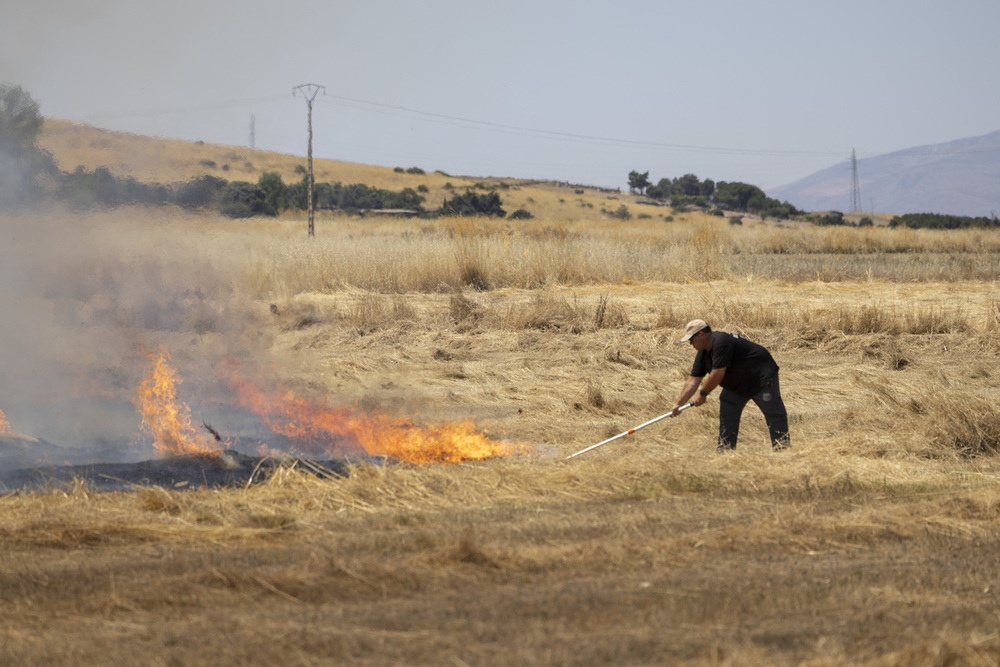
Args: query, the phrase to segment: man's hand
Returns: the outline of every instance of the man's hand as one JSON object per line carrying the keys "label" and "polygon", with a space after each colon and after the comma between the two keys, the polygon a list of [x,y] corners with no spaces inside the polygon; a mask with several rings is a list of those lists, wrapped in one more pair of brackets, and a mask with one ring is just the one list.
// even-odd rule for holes
{"label": "man's hand", "polygon": [[695,397],[693,404],[695,407],[699,407],[705,404],[707,399],[706,397],[701,395],[700,391]]}

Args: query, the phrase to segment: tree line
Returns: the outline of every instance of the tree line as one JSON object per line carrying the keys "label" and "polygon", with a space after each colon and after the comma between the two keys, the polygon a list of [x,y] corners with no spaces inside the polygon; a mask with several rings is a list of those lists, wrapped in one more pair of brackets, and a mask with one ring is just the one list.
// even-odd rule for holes
{"label": "tree line", "polygon": [[768,197],[761,189],[756,186],[740,182],[716,182],[710,179],[701,180],[695,175],[690,173],[676,178],[662,178],[654,185],[649,179],[649,172],[631,171],[628,176],[628,183],[631,191],[643,194],[651,199],[669,203],[675,207],[692,206],[711,207],[738,212],[747,212],[769,217],[784,219],[803,213],[790,204]]}
{"label": "tree line", "polygon": [[[305,210],[308,204],[306,176],[296,183],[286,184],[278,173],[270,172],[262,174],[256,182],[232,181],[210,175],[203,175],[179,185],[169,186],[157,183],[142,183],[131,177],[117,177],[104,166],[90,171],[78,166],[73,172],[63,174],[52,194],[75,208],[85,208],[96,205],[111,206],[130,204],[175,204],[187,209],[214,208],[227,217],[275,216],[286,209]],[[398,192],[358,184],[346,185],[338,183],[314,183],[315,209],[340,210],[353,213],[377,209],[402,209],[420,212],[425,198],[410,187]]]}
{"label": "tree line", "polygon": [[918,214],[907,214],[893,217],[889,223],[890,227],[904,227],[916,229],[922,228],[931,229],[960,229],[977,228],[996,229],[1000,228],[1000,221],[995,214],[991,217],[982,216],[974,217],[948,215],[943,214],[922,213]]}

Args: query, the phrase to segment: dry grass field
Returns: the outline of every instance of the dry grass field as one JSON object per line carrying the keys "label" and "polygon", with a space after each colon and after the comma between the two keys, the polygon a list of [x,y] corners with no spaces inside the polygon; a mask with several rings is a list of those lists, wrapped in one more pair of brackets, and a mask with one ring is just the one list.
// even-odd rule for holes
{"label": "dry grass field", "polygon": [[[179,399],[195,423],[223,424],[234,394],[224,378],[233,366],[278,397],[289,391],[319,410],[340,406],[418,425],[474,424],[475,434],[499,446],[497,456],[446,464],[354,457],[349,477],[323,481],[300,466],[286,466],[265,483],[238,489],[143,488],[124,493],[97,493],[80,484],[0,496],[0,664],[713,665],[992,665],[1000,662],[1000,370],[1000,233],[821,228],[746,220],[741,227],[699,213],[618,221],[599,215],[605,193],[521,185],[501,196],[538,206],[535,221],[318,219],[312,242],[301,219],[237,221],[165,208],[70,213],[56,209],[0,217],[7,284],[0,298],[9,326],[0,368],[32,385],[0,384],[8,431],[41,438],[51,432],[84,434],[60,445],[83,448],[109,424],[99,414],[68,414],[53,396],[67,394],[130,402],[150,370],[150,351],[169,350]],[[736,452],[716,454],[717,400],[566,462],[565,456],[668,411],[691,367],[692,349],[678,341],[680,327],[694,316],[767,345],[781,366],[792,448],[772,453],[760,413],[748,407]],[[165,179],[159,165],[175,159],[180,179],[223,146],[166,147],[135,175]],[[83,131],[58,140],[81,145],[68,161],[97,167]],[[131,421],[138,455],[153,455],[137,409]],[[279,156],[252,156],[255,167]]]}

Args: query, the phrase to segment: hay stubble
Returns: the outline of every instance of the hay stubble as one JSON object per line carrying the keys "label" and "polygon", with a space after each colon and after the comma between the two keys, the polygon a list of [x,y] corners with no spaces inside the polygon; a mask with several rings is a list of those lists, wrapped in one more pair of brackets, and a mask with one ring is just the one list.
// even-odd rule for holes
{"label": "hay stubble", "polygon": [[[76,293],[53,293],[75,314],[67,323],[89,334],[118,327],[169,346],[181,368],[204,370],[226,355],[239,354],[251,370],[300,393],[434,421],[473,418],[483,432],[531,447],[526,455],[455,466],[355,466],[347,478],[324,482],[302,470],[281,470],[268,484],[230,491],[157,489],[101,495],[81,487],[0,498],[2,557],[0,661],[18,664],[128,662],[155,664],[207,663],[504,664],[988,663],[997,659],[998,510],[996,316],[995,236],[976,238],[967,274],[942,276],[958,260],[916,250],[923,237],[909,233],[790,230],[794,253],[770,252],[781,235],[768,226],[738,230],[708,219],[654,220],[617,231],[600,221],[582,224],[569,235],[529,222],[522,224],[324,222],[315,245],[302,244],[285,226],[167,216],[153,227],[136,212],[134,221],[94,214],[87,221],[101,271],[71,252],[59,266],[76,279]],[[721,457],[714,452],[715,402],[565,463],[562,457],[669,410],[691,363],[691,350],[676,341],[678,325],[695,316],[765,343],[778,359],[791,420],[792,449],[772,454],[760,414],[748,408],[738,451]],[[854,274],[872,251],[886,260],[875,276]],[[888,243],[908,243],[916,262]],[[846,261],[829,259],[831,245],[841,249]]]}

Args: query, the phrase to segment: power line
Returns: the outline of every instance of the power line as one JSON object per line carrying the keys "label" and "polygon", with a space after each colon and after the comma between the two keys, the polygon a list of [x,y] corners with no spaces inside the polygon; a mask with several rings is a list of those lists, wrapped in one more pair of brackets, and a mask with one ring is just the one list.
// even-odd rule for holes
{"label": "power line", "polygon": [[[367,111],[373,110],[390,115],[415,118],[430,122],[513,135],[590,144],[726,155],[738,155],[754,157],[836,157],[842,155],[842,151],[817,151],[774,149],[752,149],[629,139],[527,127],[481,120],[336,95],[326,95],[319,102]],[[273,103],[286,99],[282,94],[243,98],[200,104],[90,115],[90,121],[136,117],[145,117],[195,113],[244,106],[251,104]],[[928,147],[928,150],[910,149],[870,154],[880,156],[903,151],[909,156],[944,156],[1000,152],[1000,148],[975,148],[953,151],[939,151]]]}
{"label": "power line", "polygon": [[[836,157],[843,154],[839,151],[816,151],[773,149],[749,149],[730,147],[680,144],[676,143],[627,139],[550,130],[492,122],[410,108],[337,95],[330,95],[323,102],[363,110],[377,110],[383,113],[405,117],[415,117],[431,122],[537,138],[545,138],[594,144],[730,155],[770,157]],[[871,153],[871,157],[881,156],[904,152],[908,156],[945,156],[1000,152],[1000,147],[974,148],[950,151],[935,150],[929,146],[925,151],[919,148]]]}
{"label": "power line", "polygon": [[413,115],[433,122],[461,126],[472,126],[478,128],[531,137],[540,137],[605,145],[611,145],[737,155],[779,156],[800,157],[804,156],[819,157],[830,157],[842,155],[842,152],[824,151],[809,151],[770,149],[745,149],[739,148],[682,144],[601,136],[525,127],[419,110],[396,105],[391,105],[329,94],[324,102],[328,104],[347,103],[365,106],[356,108],[374,107],[387,113],[400,112]]}

